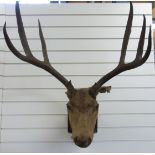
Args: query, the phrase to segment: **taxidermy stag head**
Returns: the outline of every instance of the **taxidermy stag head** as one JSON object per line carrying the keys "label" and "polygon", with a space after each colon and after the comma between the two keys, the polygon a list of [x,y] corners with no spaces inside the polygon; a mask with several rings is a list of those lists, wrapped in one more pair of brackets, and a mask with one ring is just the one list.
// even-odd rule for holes
{"label": "taxidermy stag head", "polygon": [[56,78],[66,87],[67,91],[66,93],[69,100],[67,104],[68,113],[69,117],[69,121],[72,132],[72,137],[76,145],[80,147],[86,147],[90,145],[92,141],[94,133],[94,129],[97,121],[98,111],[99,105],[96,98],[99,93],[103,93],[110,92],[111,86],[103,86],[106,82],[122,72],[133,69],[142,65],[145,63],[149,56],[151,51],[151,25],[150,27],[148,39],[148,45],[146,51],[147,52],[143,52],[143,48],[144,44],[146,27],[146,20],[144,15],[143,18],[143,23],[135,59],[131,62],[125,63],[126,52],[132,25],[133,15],[133,7],[131,2],[130,5],[130,10],[123,40],[120,59],[117,67],[99,79],[95,84],[88,88],[84,88],[78,89],[74,88],[73,84],[69,81],[61,74],[53,68],[49,60],[45,42],[40,22],[38,19],[39,32],[42,48],[42,52],[44,60],[42,61],[34,57],[29,47],[22,20],[20,12],[19,4],[20,3],[16,2],[16,7],[15,7],[17,22],[19,36],[25,53],[25,55],[21,54],[14,46],[11,41],[8,35],[6,28],[6,23],[4,24],[3,31],[6,43],[8,47],[12,52],[15,56],[24,61],[43,69],[48,72]]}

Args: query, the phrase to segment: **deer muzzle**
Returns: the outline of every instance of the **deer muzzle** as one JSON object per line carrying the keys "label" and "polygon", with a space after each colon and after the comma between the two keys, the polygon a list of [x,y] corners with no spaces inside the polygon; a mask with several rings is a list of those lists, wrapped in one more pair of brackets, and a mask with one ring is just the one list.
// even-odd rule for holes
{"label": "deer muzzle", "polygon": [[75,137],[74,140],[75,144],[80,147],[85,148],[89,146],[91,144],[92,140],[91,138],[87,137]]}

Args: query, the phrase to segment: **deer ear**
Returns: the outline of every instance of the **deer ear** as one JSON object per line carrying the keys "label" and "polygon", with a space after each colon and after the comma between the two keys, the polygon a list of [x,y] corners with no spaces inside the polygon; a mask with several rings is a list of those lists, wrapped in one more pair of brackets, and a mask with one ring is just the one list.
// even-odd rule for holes
{"label": "deer ear", "polygon": [[110,93],[111,87],[112,86],[103,86],[105,87],[101,87],[99,90],[99,93],[107,93],[105,92]]}
{"label": "deer ear", "polygon": [[75,95],[76,91],[77,90],[67,90],[67,92],[65,92],[68,98],[70,99]]}

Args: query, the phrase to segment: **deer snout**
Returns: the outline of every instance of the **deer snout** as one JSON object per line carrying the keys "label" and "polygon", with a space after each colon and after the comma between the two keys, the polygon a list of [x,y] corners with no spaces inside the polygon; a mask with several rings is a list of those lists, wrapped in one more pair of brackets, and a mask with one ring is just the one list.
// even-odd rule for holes
{"label": "deer snout", "polygon": [[91,144],[92,140],[91,138],[87,137],[75,137],[74,140],[75,144],[80,147],[85,148],[89,146]]}

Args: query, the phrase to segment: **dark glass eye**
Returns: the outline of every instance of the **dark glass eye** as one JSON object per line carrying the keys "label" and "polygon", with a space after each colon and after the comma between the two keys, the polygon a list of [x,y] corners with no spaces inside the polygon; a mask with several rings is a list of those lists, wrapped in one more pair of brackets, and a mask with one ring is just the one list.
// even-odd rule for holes
{"label": "dark glass eye", "polygon": [[98,110],[99,106],[99,104],[95,105],[95,110]]}
{"label": "dark glass eye", "polygon": [[67,104],[67,109],[70,111],[72,111],[72,106],[69,104]]}

